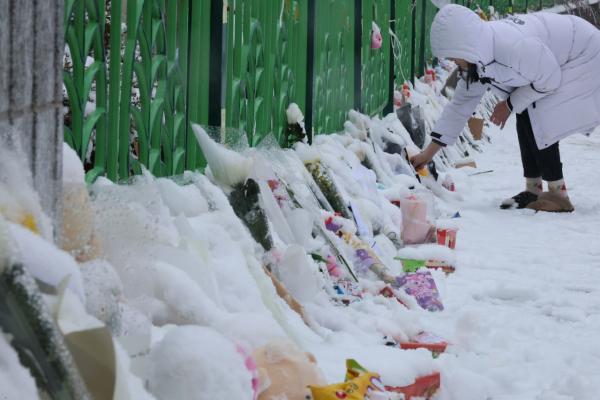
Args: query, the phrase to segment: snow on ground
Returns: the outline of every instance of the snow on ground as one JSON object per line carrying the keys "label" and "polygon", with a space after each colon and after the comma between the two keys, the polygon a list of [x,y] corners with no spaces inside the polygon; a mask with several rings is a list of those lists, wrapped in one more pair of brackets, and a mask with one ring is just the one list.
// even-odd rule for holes
{"label": "snow on ground", "polygon": [[571,199],[576,209],[572,214],[535,213],[530,210],[500,210],[498,206],[502,199],[520,192],[523,186],[517,138],[513,121],[505,130],[492,133],[493,144],[477,157],[479,171],[493,170],[493,173],[464,177],[473,171],[456,171],[467,199],[460,207],[462,217],[457,247],[458,271],[447,279],[443,292],[446,311],[427,316],[427,323],[430,330],[447,338],[453,344],[438,360],[443,369],[443,388],[437,399],[444,400],[490,399],[499,400],[578,400],[597,399],[600,392],[600,345],[597,340],[600,329],[600,298],[598,286],[600,278],[600,191],[597,172],[600,168],[600,136],[574,136],[560,143],[565,176]]}
{"label": "snow on ground", "polygon": [[[499,210],[501,200],[522,190],[523,182],[514,119],[503,132],[491,128],[492,145],[482,144],[483,154],[476,153],[470,136],[437,159],[441,171],[469,151],[480,167],[449,171],[458,192],[450,193],[430,179],[419,186],[411,169],[401,154],[383,152],[390,142],[408,150],[413,145],[408,133],[393,116],[372,120],[351,111],[344,134],[317,137],[313,146],[297,146],[296,151],[250,150],[237,154],[215,146],[200,134],[204,145],[213,146],[207,176],[190,173],[172,180],[142,175],[127,185],[116,185],[100,178],[91,188],[92,197],[70,199],[69,207],[93,212],[93,229],[83,247],[98,247],[98,254],[80,252],[77,260],[17,225],[36,213],[7,195],[10,226],[26,267],[41,281],[53,284],[80,264],[82,276],[72,283],[89,313],[106,323],[118,344],[120,379],[140,385],[134,372],[157,399],[189,398],[250,400],[255,394],[246,356],[283,337],[314,354],[329,384],[343,381],[345,359],[354,358],[394,387],[408,385],[420,376],[439,370],[442,374],[442,387],[434,400],[592,400],[599,391],[600,347],[596,342],[600,326],[600,301],[596,287],[600,277],[600,237],[595,230],[600,224],[600,190],[594,185],[599,167],[600,136],[570,138],[561,144],[567,182],[576,211],[571,214],[537,214],[528,210]],[[446,310],[431,313],[421,309],[411,297],[398,294],[409,306],[377,295],[383,284],[372,271],[361,271],[359,284],[345,289],[350,304],[342,306],[332,278],[319,270],[312,254],[326,258],[333,248],[351,255],[357,249],[327,230],[338,222],[369,245],[394,276],[403,273],[395,256],[454,260],[458,272],[447,277],[440,271],[433,271]],[[397,242],[405,218],[390,201],[403,200],[415,193],[428,203],[430,221],[460,213],[457,251],[431,244],[401,248]],[[249,174],[260,190],[260,197],[236,204],[247,223],[261,222],[255,208],[265,209],[270,240],[255,241],[226,198]],[[384,345],[391,339],[405,342],[424,329],[451,342],[447,352],[434,360],[426,350],[406,351]],[[345,208],[350,203],[356,221],[334,219],[328,202],[302,162],[320,163],[327,189],[340,185],[330,200]],[[426,125],[430,127],[447,101],[426,84],[417,84],[412,103],[423,107]],[[266,265],[299,301],[300,312],[282,300],[263,269]],[[0,365],[18,366],[14,354],[0,350]],[[7,173],[0,180],[9,189],[13,183],[26,190],[28,185]],[[131,398],[150,398],[140,387],[129,385]],[[81,169],[81,164],[68,162],[68,169]],[[276,188],[287,181],[291,192]]]}

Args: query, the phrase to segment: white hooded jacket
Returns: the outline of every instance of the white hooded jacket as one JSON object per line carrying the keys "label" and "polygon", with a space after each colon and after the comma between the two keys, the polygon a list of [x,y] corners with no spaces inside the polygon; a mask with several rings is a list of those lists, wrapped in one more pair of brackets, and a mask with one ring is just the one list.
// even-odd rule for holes
{"label": "white hooded jacket", "polygon": [[515,16],[498,21],[484,22],[470,9],[457,5],[449,5],[442,8],[435,18],[431,28],[431,44],[434,55],[440,58],[460,58],[476,65],[481,78],[490,78],[491,84],[475,83],[467,85],[464,80],[460,80],[451,103],[446,107],[434,130],[439,135],[438,140],[445,144],[454,144],[487,89],[492,88],[505,100],[509,95],[514,112],[519,113],[528,110],[538,148],[543,149],[574,133],[591,133],[600,123],[600,31],[582,18],[542,12]]}

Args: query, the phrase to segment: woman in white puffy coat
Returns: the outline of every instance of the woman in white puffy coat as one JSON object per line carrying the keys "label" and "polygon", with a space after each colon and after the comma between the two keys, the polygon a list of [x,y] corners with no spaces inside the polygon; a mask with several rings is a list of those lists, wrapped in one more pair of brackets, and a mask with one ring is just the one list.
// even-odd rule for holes
{"label": "woman in white puffy coat", "polygon": [[[493,89],[502,100],[495,109],[490,121],[503,127],[511,113],[517,113],[517,128],[526,184],[525,191],[503,202],[501,208],[524,207],[548,211],[573,211],[563,179],[558,143],[562,139],[574,133],[591,133],[600,123],[600,31],[579,17],[542,12],[515,16],[498,21],[484,22],[470,9],[457,5],[447,5],[440,10],[431,26],[431,44],[435,57],[452,59],[458,64],[463,78],[459,82],[453,98],[438,121],[432,134],[433,142],[422,152],[411,160],[417,168],[429,162],[440,148],[455,142],[487,89]],[[548,182],[548,192],[542,192],[542,179]]]}

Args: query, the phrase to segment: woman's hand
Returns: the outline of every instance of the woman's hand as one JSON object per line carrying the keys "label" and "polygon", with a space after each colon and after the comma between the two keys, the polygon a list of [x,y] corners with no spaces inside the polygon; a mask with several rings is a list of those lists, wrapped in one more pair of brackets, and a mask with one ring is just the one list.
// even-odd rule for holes
{"label": "woman's hand", "polygon": [[503,129],[505,125],[507,120],[512,112],[507,102],[508,101],[501,101],[496,105],[493,113],[490,119],[492,123],[498,126]]}
{"label": "woman's hand", "polygon": [[410,158],[410,161],[416,170],[419,170],[424,167],[430,162],[431,162],[433,158],[442,146],[432,141],[422,152]]}

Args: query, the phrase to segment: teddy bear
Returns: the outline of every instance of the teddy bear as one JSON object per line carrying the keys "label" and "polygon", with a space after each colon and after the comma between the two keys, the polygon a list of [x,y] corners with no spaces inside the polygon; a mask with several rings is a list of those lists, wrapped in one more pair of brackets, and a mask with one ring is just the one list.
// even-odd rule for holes
{"label": "teddy bear", "polygon": [[85,181],[83,165],[74,151],[66,143],[63,147],[63,175],[62,198],[62,212],[60,220],[60,230],[58,236],[58,241],[61,248],[70,253],[80,262],[85,262],[97,258],[100,252],[100,247],[94,226],[94,217],[89,195]]}
{"label": "teddy bear", "polygon": [[281,338],[274,338],[264,346],[255,350],[253,356],[259,372],[259,393],[258,400],[277,400],[281,399],[294,400],[301,400],[312,399],[309,385],[325,385],[326,381],[318,366],[315,358],[312,354],[303,352],[291,341]]}

